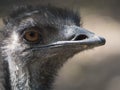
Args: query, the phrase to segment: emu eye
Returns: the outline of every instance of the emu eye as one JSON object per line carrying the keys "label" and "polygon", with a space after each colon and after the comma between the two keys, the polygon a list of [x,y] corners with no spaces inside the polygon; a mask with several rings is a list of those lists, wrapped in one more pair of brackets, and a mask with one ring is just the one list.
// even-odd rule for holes
{"label": "emu eye", "polygon": [[29,42],[36,43],[40,40],[40,35],[39,31],[33,28],[32,28],[27,31],[25,31],[24,36],[23,36],[25,40]]}

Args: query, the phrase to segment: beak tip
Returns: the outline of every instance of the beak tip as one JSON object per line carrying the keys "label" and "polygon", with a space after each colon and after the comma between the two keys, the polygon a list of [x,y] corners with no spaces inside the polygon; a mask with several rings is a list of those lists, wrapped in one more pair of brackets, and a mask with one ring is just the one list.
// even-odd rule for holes
{"label": "beak tip", "polygon": [[106,42],[105,38],[101,37],[99,37],[100,39],[100,44],[104,45]]}

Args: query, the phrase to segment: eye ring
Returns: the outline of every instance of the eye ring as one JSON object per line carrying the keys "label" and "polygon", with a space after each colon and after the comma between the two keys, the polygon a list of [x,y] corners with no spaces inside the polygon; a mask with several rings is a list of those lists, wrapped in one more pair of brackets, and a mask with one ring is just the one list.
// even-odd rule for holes
{"label": "eye ring", "polygon": [[40,42],[41,38],[42,38],[39,31],[35,28],[31,28],[29,29],[24,31],[23,37],[25,41],[29,42],[30,43],[36,43]]}

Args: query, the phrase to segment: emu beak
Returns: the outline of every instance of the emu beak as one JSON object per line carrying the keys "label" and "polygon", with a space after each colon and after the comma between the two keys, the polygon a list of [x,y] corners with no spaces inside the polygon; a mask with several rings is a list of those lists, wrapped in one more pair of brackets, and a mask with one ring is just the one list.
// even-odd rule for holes
{"label": "emu beak", "polygon": [[[66,46],[66,45],[69,46],[67,45],[74,46],[79,46],[77,47],[82,46],[84,46],[85,45],[89,47],[94,47],[104,45],[106,41],[103,37],[97,36],[93,33],[83,28],[75,26],[66,26],[65,28],[66,32],[65,30],[65,36],[67,36],[67,40],[63,41],[59,41],[54,43],[54,44]],[[72,40],[71,38],[72,36]]]}

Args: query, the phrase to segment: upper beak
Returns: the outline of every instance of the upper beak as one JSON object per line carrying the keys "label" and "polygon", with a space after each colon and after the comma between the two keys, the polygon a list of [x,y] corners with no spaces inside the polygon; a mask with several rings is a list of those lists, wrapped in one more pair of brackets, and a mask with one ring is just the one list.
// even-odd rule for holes
{"label": "upper beak", "polygon": [[106,41],[103,37],[95,35],[95,34],[83,28],[78,27],[76,31],[77,32],[76,36],[72,39],[74,42],[79,42],[79,44],[84,45],[90,45],[99,46],[104,45]]}

